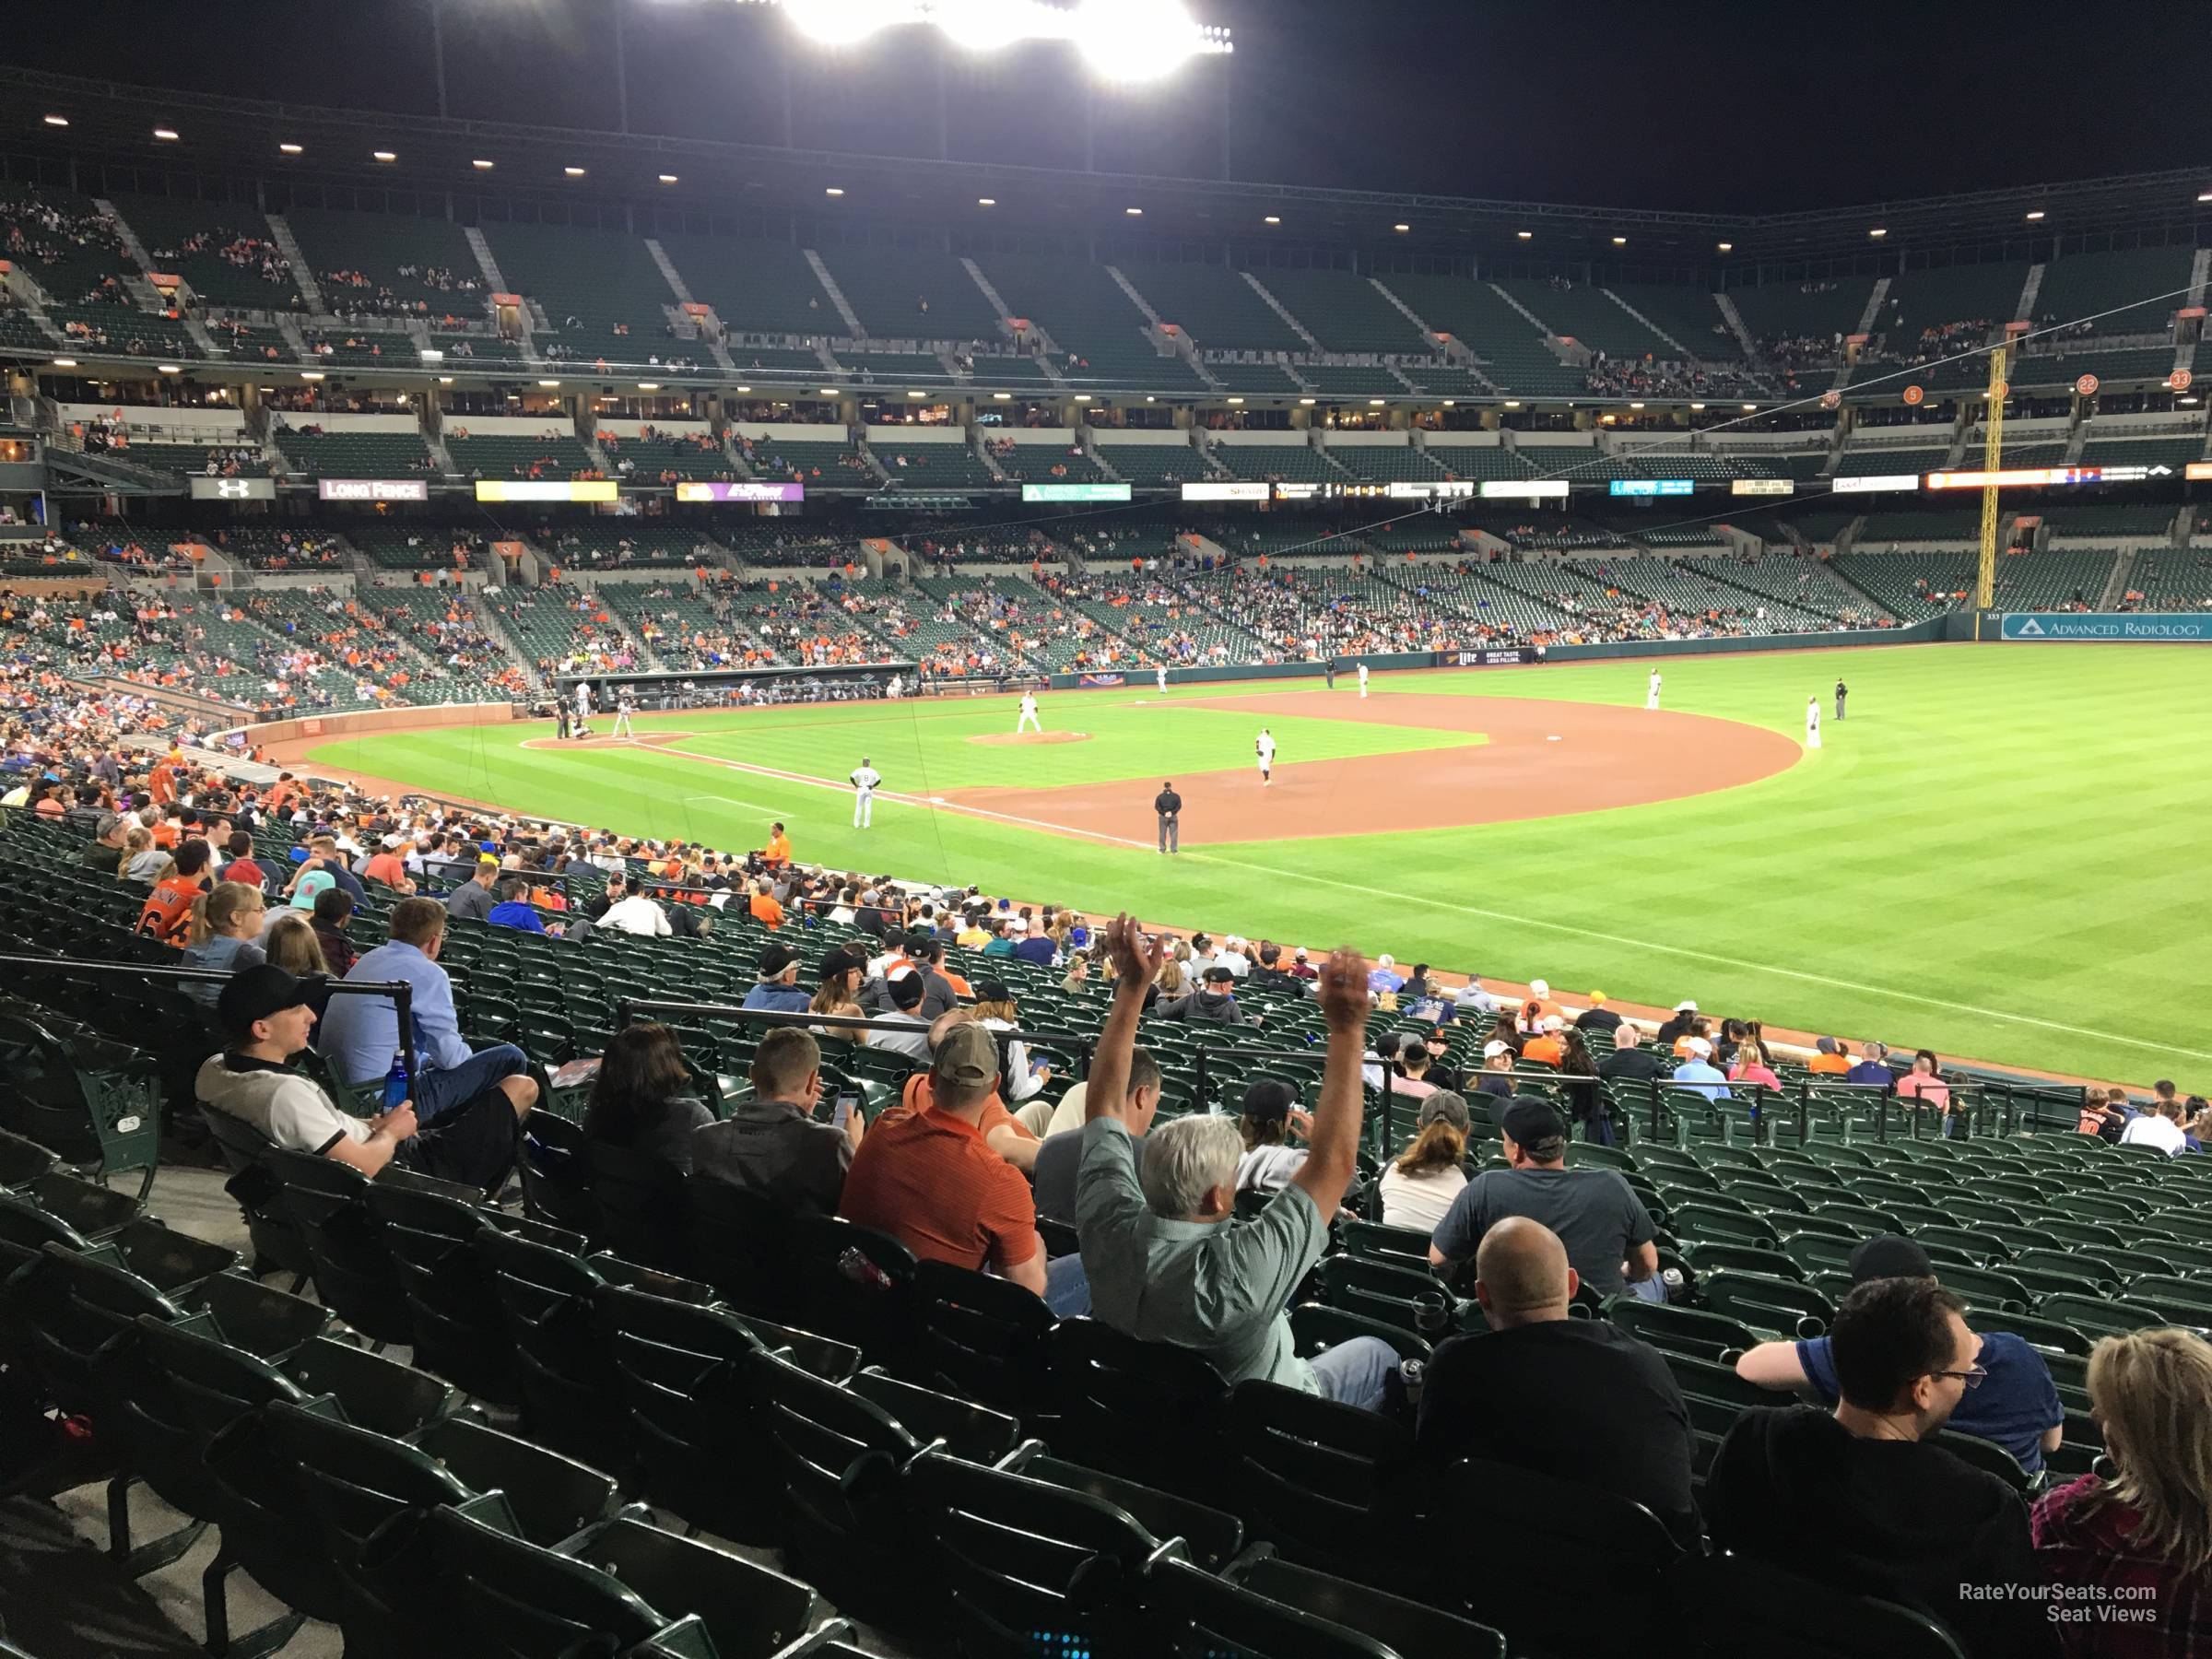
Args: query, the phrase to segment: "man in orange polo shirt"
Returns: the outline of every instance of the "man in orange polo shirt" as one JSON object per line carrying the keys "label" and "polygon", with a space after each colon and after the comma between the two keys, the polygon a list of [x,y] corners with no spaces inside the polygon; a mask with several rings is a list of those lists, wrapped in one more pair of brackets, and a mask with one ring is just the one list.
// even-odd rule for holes
{"label": "man in orange polo shirt", "polygon": [[783,908],[773,896],[771,883],[763,877],[756,883],[756,890],[749,902],[750,914],[772,930],[781,927],[784,919]]}
{"label": "man in orange polo shirt", "polygon": [[[982,1104],[978,1122],[986,1145],[1006,1160],[1026,1173],[1033,1171],[1039,1138],[1006,1107],[997,1089],[995,1072],[993,1088]],[[902,1088],[899,1111],[926,1110],[934,1101],[932,1073],[925,1071],[911,1075]],[[957,1006],[937,1017],[930,1025],[926,1041],[934,1057],[947,1034],[956,1026],[974,1019],[972,1008]]]}
{"label": "man in orange polo shirt", "polygon": [[1040,1295],[1063,1317],[1088,1311],[1088,1292],[1078,1255],[1049,1265],[1036,1230],[1034,1204],[1027,1178],[986,1146],[980,1124],[998,1075],[998,1052],[993,1033],[971,1019],[952,1026],[934,1053],[929,1105],[888,1115],[868,1130],[852,1161],[840,1204],[841,1216],[895,1236],[919,1257],[994,1273]]}
{"label": "man in orange polo shirt", "polygon": [[1817,1039],[1817,1051],[1807,1063],[1807,1071],[1814,1075],[1830,1076],[1844,1076],[1851,1070],[1851,1062],[1838,1041],[1831,1037],[1823,1036]]}
{"label": "man in orange polo shirt", "polygon": [[782,822],[776,822],[771,825],[771,834],[763,852],[764,862],[771,867],[780,867],[791,863],[791,849]]}

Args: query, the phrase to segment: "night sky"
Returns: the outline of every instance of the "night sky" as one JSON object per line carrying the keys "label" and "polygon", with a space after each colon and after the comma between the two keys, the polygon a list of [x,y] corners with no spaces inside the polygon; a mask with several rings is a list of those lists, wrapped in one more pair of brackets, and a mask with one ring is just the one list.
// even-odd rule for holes
{"label": "night sky", "polygon": [[[1222,168],[1220,100],[1230,100],[1233,173],[1243,180],[1642,207],[1768,212],[2212,163],[2197,102],[2212,74],[2212,8],[2161,0],[2100,7],[2040,1],[1865,0],[1824,9],[1794,0],[1667,5],[1593,0],[1192,0],[1196,17],[1232,28],[1239,50],[1154,89],[1096,93],[1060,46],[951,61],[945,69],[947,146],[954,158],[1082,167],[1084,102],[1093,103],[1093,154],[1100,170],[1218,177]],[[289,102],[435,112],[427,0],[230,0],[186,10],[140,0],[12,0],[0,59],[20,65]],[[624,0],[630,130],[749,142],[782,140],[784,66],[790,65],[793,141],[803,147],[935,155],[939,108],[934,37],[891,34],[847,54],[793,45],[772,12],[724,0]],[[442,0],[451,115],[611,130],[620,119],[612,74],[615,0]]]}

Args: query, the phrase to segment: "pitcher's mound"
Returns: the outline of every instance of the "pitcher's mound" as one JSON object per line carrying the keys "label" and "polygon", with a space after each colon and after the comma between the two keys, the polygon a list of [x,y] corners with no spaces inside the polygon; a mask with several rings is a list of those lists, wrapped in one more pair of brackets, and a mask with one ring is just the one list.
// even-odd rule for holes
{"label": "pitcher's mound", "polygon": [[1042,733],[994,734],[982,735],[966,739],[971,743],[991,746],[1059,744],[1090,740],[1090,734],[1066,731],[1050,731]]}

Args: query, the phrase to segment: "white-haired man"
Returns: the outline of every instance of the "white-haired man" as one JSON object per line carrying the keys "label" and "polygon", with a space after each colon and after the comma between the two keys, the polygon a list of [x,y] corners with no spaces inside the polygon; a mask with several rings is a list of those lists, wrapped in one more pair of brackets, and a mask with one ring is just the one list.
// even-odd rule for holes
{"label": "white-haired man", "polygon": [[1352,1338],[1307,1361],[1297,1357],[1286,1310],[1290,1294],[1328,1245],[1328,1229],[1355,1171],[1361,1115],[1359,1065],[1368,1010],[1367,963],[1348,949],[1333,955],[1320,979],[1320,1002],[1329,1031],[1324,1078],[1303,1164],[1253,1221],[1233,1227],[1237,1171],[1244,1147],[1236,1118],[1213,1113],[1191,1113],[1146,1135],[1140,1158],[1129,1131],[1127,1079],[1143,997],[1165,961],[1165,945],[1123,914],[1105,930],[1117,974],[1116,992],[1088,1079],[1077,1214],[1093,1316],[1131,1335],[1193,1349],[1213,1363],[1230,1384],[1255,1377],[1375,1410],[1383,1406],[1398,1353],[1378,1338]]}

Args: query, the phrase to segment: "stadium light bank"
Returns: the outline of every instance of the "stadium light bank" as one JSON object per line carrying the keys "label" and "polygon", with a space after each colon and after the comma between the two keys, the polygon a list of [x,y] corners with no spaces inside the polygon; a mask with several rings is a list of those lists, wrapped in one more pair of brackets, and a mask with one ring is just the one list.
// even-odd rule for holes
{"label": "stadium light bank", "polygon": [[1046,0],[732,0],[735,4],[776,6],[801,37],[821,45],[849,48],[888,28],[931,26],[958,49],[984,54],[1023,41],[1067,41],[1096,75],[1112,81],[1140,82],[1162,79],[1194,58],[1233,53],[1230,29],[1197,23],[1182,0],[1077,0],[1071,5],[1048,4]]}

